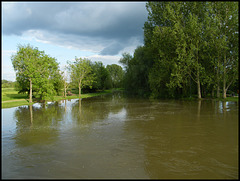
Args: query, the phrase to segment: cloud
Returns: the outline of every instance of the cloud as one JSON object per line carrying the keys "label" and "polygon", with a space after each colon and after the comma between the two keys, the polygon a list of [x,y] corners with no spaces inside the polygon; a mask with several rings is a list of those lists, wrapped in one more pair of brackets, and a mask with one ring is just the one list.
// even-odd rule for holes
{"label": "cloud", "polygon": [[6,80],[15,81],[16,77],[16,74],[15,73],[12,65],[6,65],[2,64],[2,80],[5,79]]}
{"label": "cloud", "polygon": [[104,55],[90,55],[92,56],[88,56],[84,57],[87,58],[91,60],[92,62],[96,62],[94,61],[98,62],[98,61],[102,62],[105,66],[113,64],[115,64],[122,65],[117,62],[119,61],[121,57],[120,56]]}
{"label": "cloud", "polygon": [[[56,2],[33,2],[27,3],[19,2],[12,3],[4,2],[2,11],[2,31],[4,35],[27,35],[33,37],[37,40],[46,43],[50,43],[82,50],[90,50],[94,52],[98,52],[102,55],[117,55],[120,51],[129,46],[140,44],[143,42],[143,27],[144,23],[147,19],[147,12],[145,7],[145,3],[133,2],[116,2],[112,3],[104,2],[99,3],[97,2]],[[130,41],[134,39],[139,41]]]}
{"label": "cloud", "polygon": [[118,42],[113,42],[106,47],[99,53],[102,55],[114,55],[118,54],[120,50],[124,48],[124,45],[122,43]]}
{"label": "cloud", "polygon": [[94,38],[79,35],[75,35],[60,33],[53,33],[43,30],[29,30],[23,33],[23,34],[25,38],[30,39],[34,39],[39,42],[51,44],[61,46],[59,47],[63,47],[71,49],[78,49],[82,51],[86,51],[97,52],[101,51],[106,43],[102,38],[98,38],[92,39]]}

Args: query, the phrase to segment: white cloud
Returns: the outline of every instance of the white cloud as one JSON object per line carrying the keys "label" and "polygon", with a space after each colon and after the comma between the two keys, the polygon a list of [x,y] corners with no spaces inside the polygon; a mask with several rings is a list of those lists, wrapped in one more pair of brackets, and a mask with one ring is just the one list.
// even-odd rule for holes
{"label": "white cloud", "polygon": [[96,62],[100,61],[104,64],[103,65],[107,66],[108,65],[115,64],[122,65],[117,62],[119,61],[121,57],[119,56],[103,55],[93,55],[91,56],[88,56],[84,57],[89,59],[93,62],[95,62],[96,60]]}
{"label": "white cloud", "polygon": [[25,32],[24,31],[23,37],[30,40],[34,40],[38,42],[49,44],[51,44],[70,49],[77,49],[83,51],[97,52],[101,51],[104,47],[104,43],[107,43],[100,38],[94,38],[83,36],[73,35],[69,35],[58,33],[49,32],[42,30],[29,30]]}

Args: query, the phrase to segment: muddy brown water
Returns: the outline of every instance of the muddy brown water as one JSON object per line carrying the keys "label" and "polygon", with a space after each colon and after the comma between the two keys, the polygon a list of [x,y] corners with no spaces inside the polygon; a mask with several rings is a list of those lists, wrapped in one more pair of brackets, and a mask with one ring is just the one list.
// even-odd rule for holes
{"label": "muddy brown water", "polygon": [[67,179],[76,178],[125,178],[192,179],[196,178],[201,179],[237,179],[239,170],[238,146],[238,102],[228,102],[205,100],[199,101],[155,100],[128,98],[121,94],[116,94],[80,100],[76,99],[44,104],[37,103],[31,106],[24,106],[2,109],[2,178],[42,179],[47,178],[63,178]]}

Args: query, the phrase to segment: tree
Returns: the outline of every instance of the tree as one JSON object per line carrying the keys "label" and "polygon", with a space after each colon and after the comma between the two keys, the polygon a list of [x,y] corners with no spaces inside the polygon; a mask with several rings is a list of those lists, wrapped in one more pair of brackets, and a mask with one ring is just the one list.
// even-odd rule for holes
{"label": "tree", "polygon": [[184,30],[185,22],[184,13],[182,12],[184,4],[177,2],[150,2],[146,5],[149,13],[148,20],[145,24],[144,30],[146,39],[144,44],[151,49],[153,55],[152,58],[153,65],[149,71],[149,82],[153,97],[166,97],[173,96],[176,88],[182,88],[182,84],[185,83],[186,71],[183,71],[182,67],[184,67],[186,59],[186,44]]}
{"label": "tree", "polygon": [[56,59],[48,56],[49,55],[44,55],[44,56],[42,59],[42,64],[43,65],[39,66],[41,70],[43,70],[41,74],[38,74],[38,79],[35,79],[39,82],[33,85],[37,87],[36,88],[41,99],[45,99],[45,98],[49,97],[53,98],[53,95],[59,94],[61,89],[63,88],[63,78],[59,69],[59,65],[56,61]]}
{"label": "tree", "polygon": [[19,45],[17,53],[11,57],[12,62],[14,69],[16,72],[17,87],[19,91],[19,93],[27,91],[29,94],[29,100],[30,104],[32,101],[33,91],[40,95],[41,100],[49,96],[53,96],[60,87],[56,87],[57,84],[54,85],[54,81],[56,83],[56,79],[60,80],[62,77],[55,77],[59,72],[59,68],[55,58],[50,57],[43,52],[45,51],[39,51],[37,47],[35,48],[29,45],[25,46]]}
{"label": "tree", "polygon": [[149,72],[149,82],[152,93],[157,97],[161,94],[165,95],[171,91],[170,95],[174,95],[177,90],[186,91],[186,88],[190,86],[192,81],[196,83],[196,90],[199,98],[211,91],[213,96],[215,88],[217,91],[217,95],[219,98],[220,86],[222,83],[223,91],[223,97],[226,97],[226,92],[231,85],[237,81],[238,71],[238,9],[237,2],[157,2],[148,2],[146,5],[148,12],[148,20],[144,25],[144,43],[147,48],[151,50],[152,54],[151,58],[153,63],[152,67]]}
{"label": "tree", "polygon": [[147,47],[143,46],[139,46],[135,49],[133,57],[128,53],[123,53],[122,56],[123,56],[119,61],[124,67],[125,68],[124,81],[124,86],[128,93],[142,96],[146,96],[148,95],[150,91],[148,79],[149,71],[152,65],[152,61],[151,57],[152,53]]}
{"label": "tree", "polygon": [[78,87],[79,91],[79,99],[81,96],[81,89],[85,86],[90,86],[88,87],[92,88],[92,85],[95,79],[95,76],[92,69],[91,65],[91,61],[87,59],[83,58],[85,59],[75,57],[75,61],[71,64],[72,63],[68,62],[69,66],[71,80],[73,84],[74,85]]}
{"label": "tree", "polygon": [[41,57],[42,52],[38,51],[38,49],[36,48],[34,48],[29,45],[26,46],[26,47],[19,45],[17,54],[11,57],[13,66],[15,71],[16,71],[17,82],[25,82],[23,83],[29,82],[29,101],[31,104],[32,100],[32,82],[35,77],[35,73],[37,72],[37,66],[36,66],[38,63],[40,55]]}
{"label": "tree", "polygon": [[223,98],[226,98],[226,93],[229,87],[237,80],[238,74],[238,59],[239,61],[238,52],[238,43],[239,37],[238,39],[239,34],[238,31],[239,27],[238,14],[238,2],[216,2],[216,7],[215,11],[216,15],[216,20],[218,24],[219,30],[220,31],[218,37],[222,40],[220,44],[222,48],[218,51],[222,54],[220,62],[220,71],[222,71],[223,96]]}
{"label": "tree", "polygon": [[92,64],[92,68],[94,73],[95,73],[96,80],[93,84],[93,89],[95,89],[102,90],[111,88],[112,86],[110,74],[107,68],[106,69],[102,62],[98,61],[100,62],[94,62],[94,64]]}
{"label": "tree", "polygon": [[107,67],[106,67],[110,74],[110,75],[112,82],[113,88],[117,88],[122,87],[123,78],[124,74],[124,72],[121,66],[120,66],[116,64],[111,64],[113,65],[107,65]]}
{"label": "tree", "polygon": [[29,45],[26,46],[18,45],[18,50],[16,54],[11,57],[12,62],[14,69],[16,72],[17,88],[20,92],[29,92],[29,101],[31,104],[32,100],[33,92],[40,96],[40,100],[50,96],[51,97],[56,94],[56,90],[60,89],[62,87],[57,82],[61,81],[61,76],[56,76],[59,75],[59,67],[57,62],[55,58],[45,55],[44,51],[39,51],[37,47],[35,48]]}

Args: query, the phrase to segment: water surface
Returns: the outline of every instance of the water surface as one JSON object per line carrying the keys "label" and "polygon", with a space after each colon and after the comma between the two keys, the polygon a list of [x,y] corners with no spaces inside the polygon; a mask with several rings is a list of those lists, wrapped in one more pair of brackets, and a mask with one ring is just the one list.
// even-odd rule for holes
{"label": "water surface", "polygon": [[238,179],[238,143],[238,102],[204,101],[149,100],[143,99],[127,98],[120,94],[114,94],[99,97],[84,99],[80,101],[78,99],[44,104],[37,103],[32,106],[23,106],[12,108],[2,109],[2,178],[40,179],[45,178],[155,178],[161,179],[190,178]]}

